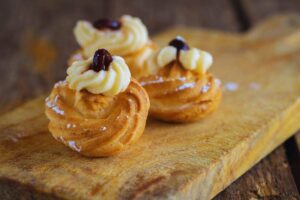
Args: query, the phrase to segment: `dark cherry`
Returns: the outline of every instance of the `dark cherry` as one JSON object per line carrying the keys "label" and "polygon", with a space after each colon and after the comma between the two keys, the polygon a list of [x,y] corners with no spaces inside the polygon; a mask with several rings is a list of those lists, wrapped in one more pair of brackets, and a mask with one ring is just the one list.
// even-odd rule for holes
{"label": "dark cherry", "polygon": [[169,45],[174,47],[178,50],[176,51],[183,50],[188,50],[189,48],[189,47],[185,42],[184,40],[179,37],[176,37],[176,38],[169,42]]}
{"label": "dark cherry", "polygon": [[177,50],[177,58],[178,58],[180,50],[188,50],[189,48],[189,47],[182,38],[178,37],[176,37],[176,38],[170,41],[169,44],[171,46],[175,47]]}
{"label": "dark cherry", "polygon": [[117,21],[104,18],[105,19],[100,19],[96,20],[93,24],[94,27],[100,30],[105,29],[117,30],[120,29],[121,25],[121,23]]}
{"label": "dark cherry", "polygon": [[93,70],[97,72],[99,72],[101,70],[105,70],[107,71],[109,66],[112,61],[113,60],[111,55],[107,50],[103,49],[98,49],[95,53],[93,58],[93,62],[90,67]]}

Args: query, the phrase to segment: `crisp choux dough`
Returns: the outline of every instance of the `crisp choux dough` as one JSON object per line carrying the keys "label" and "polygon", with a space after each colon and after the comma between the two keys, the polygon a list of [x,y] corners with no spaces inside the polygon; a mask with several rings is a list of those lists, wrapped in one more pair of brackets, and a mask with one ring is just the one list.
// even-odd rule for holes
{"label": "crisp choux dough", "polygon": [[46,115],[50,120],[49,129],[55,139],[61,142],[67,146],[83,155],[90,157],[104,157],[113,155],[119,152],[129,145],[137,141],[143,132],[145,127],[148,111],[150,105],[148,96],[146,92],[137,81],[132,78],[128,87],[125,91],[114,96],[107,96],[100,94],[93,94],[85,90],[78,91],[70,89],[67,82],[63,81],[56,84],[50,95],[46,100]]}
{"label": "crisp choux dough", "polygon": [[205,117],[216,109],[220,102],[221,98],[221,92],[220,81],[216,79],[209,73],[197,74],[189,70],[184,69],[178,61],[174,61],[162,68],[156,74],[143,77],[139,80],[141,84],[146,90],[149,96],[151,104],[150,111],[150,115],[161,120],[171,122],[189,122],[201,119]]}

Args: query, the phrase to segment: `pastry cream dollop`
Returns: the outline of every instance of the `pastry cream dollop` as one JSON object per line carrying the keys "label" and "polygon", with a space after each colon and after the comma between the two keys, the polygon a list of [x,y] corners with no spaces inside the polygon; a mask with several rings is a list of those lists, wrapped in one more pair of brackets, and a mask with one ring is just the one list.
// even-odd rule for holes
{"label": "pastry cream dollop", "polygon": [[146,28],[139,18],[136,18],[128,15],[124,15],[120,20],[121,26],[119,30],[108,30],[110,29],[99,30],[93,26],[90,22],[86,21],[78,21],[74,29],[74,33],[77,41],[83,49],[83,53],[85,57],[91,57],[95,51],[99,48],[104,48],[111,52],[112,54],[117,55],[122,55],[122,56],[130,54],[140,49],[149,42],[148,33]]}
{"label": "pastry cream dollop", "polygon": [[70,88],[79,91],[85,89],[90,92],[94,94],[102,94],[110,96],[115,95],[126,90],[131,80],[131,74],[128,67],[123,58],[116,56],[112,56],[113,60],[108,67],[108,70],[101,70],[98,72],[90,69],[92,62],[92,57],[86,60],[79,61],[75,61],[67,70],[67,75],[68,75],[66,79]]}
{"label": "pastry cream dollop", "polygon": [[[164,47],[153,57],[154,61],[152,60],[149,61],[149,64],[153,66],[154,62],[155,64],[157,69],[164,67],[173,61],[178,60],[181,64],[186,70],[190,70],[200,74],[203,74],[209,69],[213,62],[213,58],[211,54],[205,51],[195,48],[184,50],[183,49],[179,50],[176,47],[169,45],[165,47]],[[181,40],[185,41],[180,37],[175,38]]]}

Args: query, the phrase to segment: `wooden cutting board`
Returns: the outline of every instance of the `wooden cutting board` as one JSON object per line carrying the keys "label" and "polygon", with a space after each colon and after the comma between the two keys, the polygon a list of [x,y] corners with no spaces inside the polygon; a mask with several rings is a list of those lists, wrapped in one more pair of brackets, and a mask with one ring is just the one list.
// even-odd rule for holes
{"label": "wooden cutting board", "polygon": [[29,102],[9,113],[3,115],[0,119],[0,184],[2,199],[11,196],[17,196],[51,199],[61,198],[70,199],[206,199],[212,198],[300,128],[300,17],[293,16],[271,18],[246,34],[232,34],[188,28],[174,28],[159,35],[154,39],[161,44],[165,44],[176,35],[182,35],[188,40],[190,44],[209,51],[213,53],[215,61],[212,69],[213,73],[222,80],[224,96],[219,109],[205,120],[196,123],[184,124],[177,124],[165,123],[149,119],[144,134],[138,143],[115,157],[97,159],[85,158],[67,148],[53,139],[47,130],[47,120],[44,114],[44,97]]}

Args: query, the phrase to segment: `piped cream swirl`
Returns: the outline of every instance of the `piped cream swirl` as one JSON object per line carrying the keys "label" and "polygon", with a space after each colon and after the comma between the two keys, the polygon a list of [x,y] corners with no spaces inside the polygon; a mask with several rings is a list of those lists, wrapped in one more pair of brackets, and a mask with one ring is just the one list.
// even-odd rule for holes
{"label": "piped cream swirl", "polygon": [[104,48],[108,50],[113,54],[123,56],[130,54],[140,49],[149,42],[148,32],[145,26],[139,18],[132,17],[128,15],[124,15],[120,20],[121,26],[120,30],[99,30],[93,27],[91,23],[87,21],[78,21],[74,29],[74,33],[77,41],[83,49],[83,53],[85,57],[91,57],[95,51],[99,48]]}
{"label": "piped cream swirl", "polygon": [[[209,69],[213,62],[213,58],[211,54],[205,51],[196,48],[192,48],[188,50],[180,50],[179,54],[179,58],[178,58],[181,64],[186,70],[190,70],[200,74],[203,74]],[[168,64],[177,59],[177,50],[175,47],[171,46],[167,46],[165,47],[164,47],[154,55],[152,57],[148,62],[147,65],[151,65],[153,69],[153,71],[156,71],[163,67],[167,66]]]}
{"label": "piped cream swirl", "polygon": [[79,91],[85,89],[90,92],[94,94],[115,95],[126,90],[130,82],[131,78],[131,74],[128,67],[123,58],[117,56],[113,56],[113,60],[110,64],[107,71],[103,70],[97,72],[89,68],[92,62],[92,57],[86,60],[79,61],[75,61],[67,70],[68,75],[66,79],[70,88]]}
{"label": "piped cream swirl", "polygon": [[185,51],[182,50],[179,55],[179,59],[185,69],[191,70],[196,72],[199,73],[203,74],[209,69],[213,62],[213,58],[211,54],[205,51],[200,50],[196,48],[192,48],[192,49]]}

